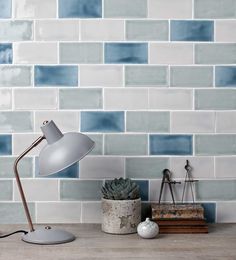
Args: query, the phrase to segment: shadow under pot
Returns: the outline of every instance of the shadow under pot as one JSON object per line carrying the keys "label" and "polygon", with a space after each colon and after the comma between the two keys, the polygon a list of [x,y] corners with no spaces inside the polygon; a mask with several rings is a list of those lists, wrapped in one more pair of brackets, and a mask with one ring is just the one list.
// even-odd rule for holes
{"label": "shadow under pot", "polygon": [[102,198],[102,231],[113,234],[127,234],[136,233],[138,224],[141,222],[141,200],[140,198],[136,199],[126,200],[114,200]]}

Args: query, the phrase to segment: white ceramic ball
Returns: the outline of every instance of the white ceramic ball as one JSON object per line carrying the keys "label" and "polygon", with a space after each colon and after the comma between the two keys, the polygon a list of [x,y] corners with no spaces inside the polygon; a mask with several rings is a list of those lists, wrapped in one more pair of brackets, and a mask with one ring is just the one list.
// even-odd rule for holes
{"label": "white ceramic ball", "polygon": [[150,239],[156,237],[159,232],[159,228],[157,224],[149,219],[150,218],[146,218],[146,220],[138,225],[137,230],[139,236],[146,239]]}

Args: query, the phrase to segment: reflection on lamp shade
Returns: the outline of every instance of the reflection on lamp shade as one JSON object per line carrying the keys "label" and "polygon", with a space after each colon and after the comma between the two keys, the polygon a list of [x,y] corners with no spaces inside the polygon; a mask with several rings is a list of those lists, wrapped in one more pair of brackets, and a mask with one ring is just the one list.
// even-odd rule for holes
{"label": "reflection on lamp shade", "polygon": [[41,129],[48,143],[41,151],[39,155],[39,176],[45,176],[53,174],[66,168],[71,165],[80,160],[90,152],[94,147],[95,143],[87,136],[83,134],[79,133],[69,132],[71,133],[62,134],[58,128],[53,121],[44,123],[46,124],[41,127]]}

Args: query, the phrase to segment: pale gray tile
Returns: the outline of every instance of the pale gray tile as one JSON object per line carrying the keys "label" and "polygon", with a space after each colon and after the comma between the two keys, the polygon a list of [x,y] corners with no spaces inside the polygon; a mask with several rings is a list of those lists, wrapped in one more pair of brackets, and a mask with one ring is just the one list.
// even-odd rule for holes
{"label": "pale gray tile", "polygon": [[13,182],[10,180],[1,180],[0,183],[0,201],[8,201],[13,199]]}

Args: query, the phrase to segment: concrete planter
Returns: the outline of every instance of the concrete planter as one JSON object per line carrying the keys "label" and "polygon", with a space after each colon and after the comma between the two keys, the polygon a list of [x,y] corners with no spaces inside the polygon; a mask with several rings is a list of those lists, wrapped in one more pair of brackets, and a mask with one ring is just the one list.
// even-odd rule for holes
{"label": "concrete planter", "polygon": [[141,199],[129,200],[110,200],[102,198],[102,231],[107,232],[105,233],[120,234],[125,234],[136,233],[138,224],[141,222]]}

